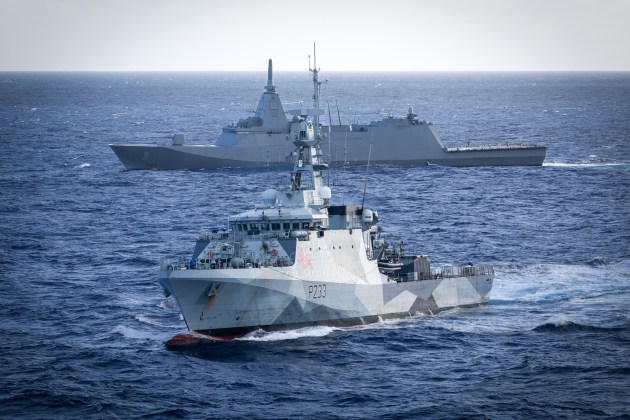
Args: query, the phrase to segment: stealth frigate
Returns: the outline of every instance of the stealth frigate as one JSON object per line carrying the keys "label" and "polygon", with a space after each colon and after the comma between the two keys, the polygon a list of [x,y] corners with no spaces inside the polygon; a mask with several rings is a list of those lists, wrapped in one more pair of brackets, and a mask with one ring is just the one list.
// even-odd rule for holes
{"label": "stealth frigate", "polygon": [[[321,148],[328,156],[328,162],[335,166],[365,164],[368,159],[368,149],[372,148],[371,163],[407,166],[431,165],[454,166],[541,166],[545,158],[547,147],[533,144],[503,144],[448,147],[443,144],[437,129],[431,122],[420,120],[410,107],[405,117],[389,117],[367,124],[331,125],[317,128],[323,133]],[[172,144],[110,144],[112,149],[127,169],[182,169],[197,170],[227,167],[239,167],[244,168],[289,166],[294,145],[290,137],[292,126],[302,118],[300,112],[287,117],[273,81],[272,60],[269,60],[267,83],[253,115],[225,127],[214,144],[187,144],[184,134],[174,134]]]}

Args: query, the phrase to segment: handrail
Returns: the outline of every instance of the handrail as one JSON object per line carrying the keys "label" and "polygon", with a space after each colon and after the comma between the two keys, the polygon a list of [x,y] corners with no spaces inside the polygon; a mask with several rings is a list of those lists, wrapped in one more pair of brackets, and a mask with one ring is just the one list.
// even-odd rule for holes
{"label": "handrail", "polygon": [[447,265],[435,270],[432,274],[434,278],[444,278],[465,277],[483,275],[494,275],[494,268],[489,265],[473,265],[455,266],[457,267]]}
{"label": "handrail", "polygon": [[449,146],[445,147],[447,152],[455,152],[478,151],[502,150],[523,149],[536,149],[547,148],[544,146],[533,144],[509,143],[504,144],[481,145],[461,146]]}

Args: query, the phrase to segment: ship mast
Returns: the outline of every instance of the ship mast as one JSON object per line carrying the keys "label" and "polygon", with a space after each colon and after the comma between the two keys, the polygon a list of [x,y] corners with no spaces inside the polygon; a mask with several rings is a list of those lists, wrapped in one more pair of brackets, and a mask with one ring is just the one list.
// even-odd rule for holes
{"label": "ship mast", "polygon": [[273,80],[272,76],[273,70],[272,63],[272,59],[269,59],[268,64],[268,79],[267,84],[265,87],[267,93],[271,93],[275,92],[275,87],[273,84]]}
{"label": "ship mast", "polygon": [[314,92],[313,97],[313,107],[315,114],[313,117],[314,128],[315,132],[315,137],[318,142],[320,138],[319,123],[319,99],[320,83],[318,80],[318,75],[319,71],[316,64],[316,47],[314,42],[313,49],[313,69],[309,69],[313,76],[313,88]]}
{"label": "ship mast", "polygon": [[[315,47],[314,43],[314,68],[310,68],[310,54],[309,57],[309,71],[313,76],[313,109],[300,110],[300,130],[294,138],[293,141],[297,148],[297,152],[294,161],[294,166],[291,178],[291,190],[296,191],[305,189],[310,189],[319,193],[323,186],[321,171],[328,168],[328,165],[324,163],[322,154],[319,146],[321,139],[319,123],[320,108],[319,107],[319,92],[321,84],[318,79],[318,75],[319,71],[316,66]],[[305,185],[307,180],[308,177],[311,185]]]}

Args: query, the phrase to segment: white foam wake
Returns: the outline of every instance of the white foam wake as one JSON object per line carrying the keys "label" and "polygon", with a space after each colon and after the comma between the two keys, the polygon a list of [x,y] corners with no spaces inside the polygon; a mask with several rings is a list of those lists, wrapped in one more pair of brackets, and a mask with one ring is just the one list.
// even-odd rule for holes
{"label": "white foam wake", "polygon": [[249,334],[239,340],[252,341],[281,341],[312,337],[323,337],[338,329],[338,328],[322,326],[318,326],[314,327],[309,327],[293,330],[267,333],[260,331],[256,331]]}
{"label": "white foam wake", "polygon": [[553,167],[559,167],[580,168],[601,167],[605,167],[624,166],[628,163],[575,163],[553,162],[544,162],[542,166]]}

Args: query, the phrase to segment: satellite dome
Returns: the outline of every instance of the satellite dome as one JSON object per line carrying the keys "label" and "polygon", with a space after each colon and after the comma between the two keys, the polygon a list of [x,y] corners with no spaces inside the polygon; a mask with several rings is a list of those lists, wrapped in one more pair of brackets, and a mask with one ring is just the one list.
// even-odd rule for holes
{"label": "satellite dome", "polygon": [[364,209],[362,213],[363,222],[366,223],[372,223],[374,220],[373,216],[373,212],[369,209]]}
{"label": "satellite dome", "polygon": [[263,203],[268,206],[274,206],[276,202],[276,198],[278,193],[277,190],[273,189],[268,189],[263,192],[262,197]]}
{"label": "satellite dome", "polygon": [[321,188],[319,192],[320,198],[327,200],[330,200],[331,198],[331,190],[329,187],[325,186]]}

